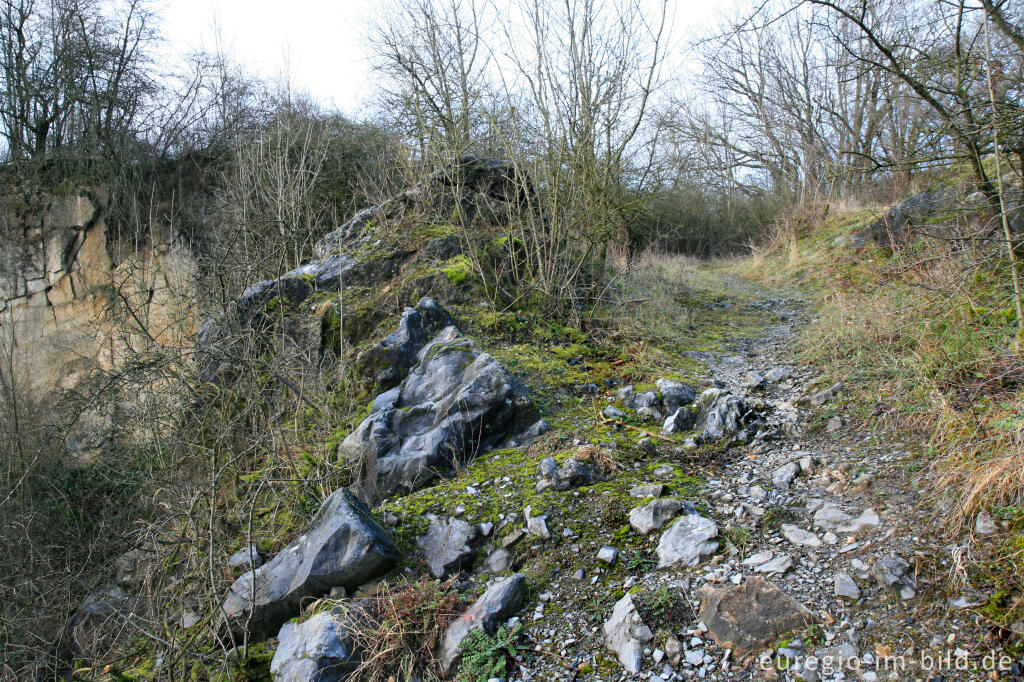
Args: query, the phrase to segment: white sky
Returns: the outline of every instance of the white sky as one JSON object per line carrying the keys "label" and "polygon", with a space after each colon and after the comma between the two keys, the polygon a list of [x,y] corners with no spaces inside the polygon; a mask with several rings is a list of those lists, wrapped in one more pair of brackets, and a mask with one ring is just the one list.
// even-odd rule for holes
{"label": "white sky", "polygon": [[[163,32],[172,53],[183,54],[196,49],[212,50],[215,46],[214,25],[218,25],[227,52],[252,72],[271,78],[288,71],[294,89],[306,92],[325,105],[332,105],[349,114],[359,114],[363,103],[374,94],[373,76],[367,56],[366,28],[385,0],[165,0],[161,11]],[[669,13],[675,18],[672,33],[673,51],[678,53],[693,29],[707,22],[721,5],[734,4],[732,0],[670,0]]]}

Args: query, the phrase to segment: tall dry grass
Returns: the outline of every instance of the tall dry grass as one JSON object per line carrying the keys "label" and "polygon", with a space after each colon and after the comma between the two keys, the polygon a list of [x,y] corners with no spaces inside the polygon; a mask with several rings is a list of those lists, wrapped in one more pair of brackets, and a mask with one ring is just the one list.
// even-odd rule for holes
{"label": "tall dry grass", "polygon": [[853,249],[836,246],[834,239],[858,229],[874,212],[857,205],[824,211],[820,208],[801,211],[778,224],[774,238],[740,267],[744,274],[766,284],[797,286],[812,294],[816,303],[815,317],[797,341],[799,357],[853,386],[859,406],[853,407],[865,428],[913,434],[923,441],[935,497],[943,498],[944,522],[952,533],[961,531],[982,509],[1023,507],[1024,503],[1024,418],[1024,358],[1013,349],[1012,286],[998,242],[985,237],[987,216],[964,211],[928,228],[928,232],[942,237],[921,237],[894,251],[872,247]]}

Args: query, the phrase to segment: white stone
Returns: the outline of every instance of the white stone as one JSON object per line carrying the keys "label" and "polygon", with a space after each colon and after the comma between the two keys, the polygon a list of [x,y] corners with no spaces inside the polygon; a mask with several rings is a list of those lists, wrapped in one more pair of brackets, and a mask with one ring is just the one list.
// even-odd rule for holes
{"label": "white stone", "polygon": [[834,577],[834,594],[839,597],[847,599],[851,601],[857,601],[861,596],[861,591],[852,577],[845,573],[837,573]]}
{"label": "white stone", "polygon": [[641,668],[644,645],[653,638],[653,633],[643,622],[633,602],[631,594],[626,594],[614,606],[610,617],[603,625],[604,644],[618,655],[619,662],[628,673],[637,674]]}
{"label": "white stone", "polygon": [[997,531],[996,523],[988,512],[982,511],[976,516],[975,530],[976,535],[989,536],[995,534]]}
{"label": "white stone", "polygon": [[712,540],[718,533],[717,525],[711,520],[694,513],[680,518],[663,534],[657,548],[657,553],[659,557],[658,568],[665,568],[677,565],[687,565],[694,566],[699,564],[703,556],[714,553],[718,548],[720,543]]}
{"label": "white stone", "polygon": [[596,556],[597,560],[610,565],[616,561],[619,553],[615,547],[606,545],[601,547]]}
{"label": "white stone", "polygon": [[811,532],[791,524],[782,524],[782,532],[785,538],[795,545],[814,548],[819,548],[823,546],[823,542],[818,536]]}
{"label": "white stone", "polygon": [[770,573],[783,574],[791,568],[793,564],[792,558],[788,555],[784,554],[766,563],[762,564],[754,569],[758,573]]}
{"label": "white stone", "polygon": [[749,557],[741,563],[746,566],[758,566],[767,562],[773,558],[774,554],[771,550],[764,550]]}

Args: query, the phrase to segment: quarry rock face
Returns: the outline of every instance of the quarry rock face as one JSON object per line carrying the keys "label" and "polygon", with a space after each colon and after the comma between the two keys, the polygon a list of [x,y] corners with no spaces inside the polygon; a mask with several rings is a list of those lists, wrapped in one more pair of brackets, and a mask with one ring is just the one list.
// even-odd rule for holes
{"label": "quarry rock face", "polygon": [[[158,343],[174,345],[194,333],[195,327],[182,303],[193,298],[192,284],[198,268],[188,250],[169,237],[156,236],[153,243],[117,261],[110,254],[115,251],[104,220],[103,197],[85,191],[61,195],[47,195],[27,203],[20,197],[0,198],[0,218],[5,222],[4,247],[0,252],[0,310],[14,340],[13,369],[20,380],[20,387],[32,400],[57,405],[55,396],[78,387],[95,372],[113,370],[128,353],[127,344],[141,340],[145,332],[137,328],[127,331],[124,321],[111,314],[112,304],[129,303]],[[86,412],[68,435],[66,446],[70,455],[85,460],[104,447],[115,425],[111,414],[96,410]]]}

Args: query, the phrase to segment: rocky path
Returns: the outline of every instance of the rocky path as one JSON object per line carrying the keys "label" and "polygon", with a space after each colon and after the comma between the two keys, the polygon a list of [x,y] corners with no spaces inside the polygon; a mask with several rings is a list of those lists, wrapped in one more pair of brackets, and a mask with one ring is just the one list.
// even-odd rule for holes
{"label": "rocky path", "polygon": [[[533,613],[523,613],[533,651],[522,659],[517,679],[817,680],[944,680],[1005,679],[1018,673],[1019,664],[990,647],[984,627],[969,610],[984,598],[967,590],[952,591],[948,579],[957,544],[949,544],[919,499],[919,444],[861,430],[843,412],[844,386],[822,384],[813,370],[792,364],[791,337],[805,320],[805,307],[796,298],[761,298],[756,304],[779,320],[762,337],[738,342],[728,353],[694,353],[710,368],[709,384],[767,416],[773,436],[733,446],[709,464],[700,513],[667,498],[656,499],[629,516],[635,530],[639,515],[659,526],[680,513],[689,515],[672,525],[674,548],[665,532],[657,546],[661,567],[630,566],[622,583],[600,581],[602,562],[615,561],[613,546],[592,560],[594,567],[554,580],[540,597]],[[612,593],[618,600],[600,622],[585,607],[567,607],[557,620],[543,618],[547,603],[580,604],[588,590]],[[660,496],[657,479],[637,495]],[[716,552],[715,526],[725,551]],[[671,594],[686,595],[673,606]],[[606,595],[590,594],[592,603]]]}

